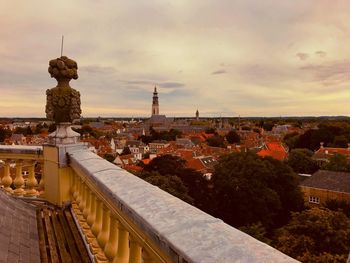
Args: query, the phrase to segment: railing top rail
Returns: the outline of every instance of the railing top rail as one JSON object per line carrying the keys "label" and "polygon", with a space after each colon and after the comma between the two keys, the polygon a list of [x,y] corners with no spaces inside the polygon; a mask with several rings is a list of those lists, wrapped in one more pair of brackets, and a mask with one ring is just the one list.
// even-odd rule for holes
{"label": "railing top rail", "polygon": [[84,170],[84,176],[95,184],[97,189],[109,200],[113,200],[113,204],[130,220],[144,231],[150,238],[173,258],[175,262],[182,262],[182,258],[187,262],[199,262],[203,263],[216,262],[226,263],[239,262],[298,262],[273,248],[226,224],[221,220],[213,217],[154,186],[86,150],[73,150],[69,152],[72,169]]}
{"label": "railing top rail", "polygon": [[42,155],[43,153],[43,148],[42,146],[38,146],[20,145],[0,145],[0,153],[7,153],[26,154],[35,154]]}

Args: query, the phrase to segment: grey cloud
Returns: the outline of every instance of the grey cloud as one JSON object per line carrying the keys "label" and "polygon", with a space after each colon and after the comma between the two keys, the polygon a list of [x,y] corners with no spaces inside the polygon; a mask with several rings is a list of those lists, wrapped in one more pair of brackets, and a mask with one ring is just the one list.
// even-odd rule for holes
{"label": "grey cloud", "polygon": [[185,84],[180,82],[172,82],[170,81],[160,82],[156,80],[123,80],[120,82],[122,82],[129,85],[138,85],[145,86],[143,85],[151,86],[155,85],[163,88],[170,88],[174,89],[181,88],[185,86]]}
{"label": "grey cloud", "polygon": [[87,66],[83,66],[79,67],[79,70],[89,72],[87,73],[98,74],[112,74],[117,72],[117,70],[113,67],[107,66],[93,65],[89,65]]}
{"label": "grey cloud", "polygon": [[318,50],[320,51],[316,51],[315,54],[316,55],[322,58],[323,58],[328,54],[324,51]]}
{"label": "grey cloud", "polygon": [[163,88],[181,88],[185,87],[185,84],[184,83],[174,82],[162,82],[164,83],[160,83],[159,86]]}
{"label": "grey cloud", "polygon": [[223,74],[227,73],[227,71],[222,69],[223,70],[218,70],[211,73],[212,75]]}
{"label": "grey cloud", "polygon": [[301,60],[303,61],[307,59],[308,59],[309,55],[306,53],[304,53],[300,52],[296,54],[296,58],[297,57]]}
{"label": "grey cloud", "polygon": [[336,61],[331,63],[325,64],[312,64],[301,67],[299,69],[310,74],[313,76],[313,80],[319,82],[323,82],[323,84],[328,86],[330,85],[334,85],[339,84],[350,81],[350,61]]}

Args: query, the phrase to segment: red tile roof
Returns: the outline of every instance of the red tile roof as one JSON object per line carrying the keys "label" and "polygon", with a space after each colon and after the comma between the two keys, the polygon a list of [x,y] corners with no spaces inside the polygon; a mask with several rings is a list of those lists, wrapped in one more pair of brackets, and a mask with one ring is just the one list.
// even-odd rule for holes
{"label": "red tile roof", "polygon": [[276,142],[266,143],[266,148],[263,149],[258,152],[257,154],[262,157],[269,156],[275,159],[280,160],[284,160],[287,156],[287,150],[285,149],[281,143]]}
{"label": "red tile roof", "polygon": [[200,160],[196,158],[191,158],[193,159],[188,160],[186,164],[188,165],[185,165],[189,168],[193,169],[197,171],[201,171],[206,169],[206,168]]}

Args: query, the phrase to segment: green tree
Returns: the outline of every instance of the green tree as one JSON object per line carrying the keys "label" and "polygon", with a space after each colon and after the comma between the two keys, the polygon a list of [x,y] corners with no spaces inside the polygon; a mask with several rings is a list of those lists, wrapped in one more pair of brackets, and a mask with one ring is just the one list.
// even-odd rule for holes
{"label": "green tree", "polygon": [[231,225],[236,227],[247,226],[260,222],[268,230],[282,225],[288,221],[290,217],[290,211],[297,211],[301,209],[303,204],[302,195],[298,186],[299,181],[297,176],[286,164],[268,157],[262,158],[251,152],[245,153],[232,153],[221,157],[215,169],[212,179],[214,189],[213,198],[216,204],[215,216],[219,217]]}
{"label": "green tree", "polygon": [[330,199],[326,201],[324,206],[329,209],[333,211],[342,211],[349,219],[350,217],[350,202],[343,200]]}
{"label": "green tree", "polygon": [[5,139],[10,137],[12,133],[11,132],[9,129],[0,128],[0,142],[3,142]]}
{"label": "green tree", "polygon": [[150,176],[145,176],[145,181],[157,186],[163,190],[175,196],[188,203],[193,204],[193,198],[190,197],[188,193],[188,188],[187,188],[179,177],[170,175],[161,175],[156,172],[153,172],[153,175],[151,172]]}
{"label": "green tree", "polygon": [[212,136],[214,137],[207,138],[207,140],[206,141],[209,146],[216,147],[225,147],[224,138],[223,136],[217,135]]}
{"label": "green tree", "polygon": [[113,154],[107,153],[105,154],[104,154],[103,158],[112,163],[113,163],[114,159],[115,161],[115,156]]}
{"label": "green tree", "polygon": [[322,168],[326,170],[336,171],[349,172],[350,172],[350,164],[346,156],[341,154],[336,154],[332,156],[331,157],[328,163],[325,164]]}
{"label": "green tree", "polygon": [[240,137],[235,130],[233,130],[229,131],[226,135],[226,140],[231,144],[235,143],[239,143],[240,141]]}
{"label": "green tree", "polygon": [[241,227],[239,229],[249,235],[265,243],[270,245],[272,242],[272,240],[268,238],[267,237],[267,233],[265,228],[260,222],[250,225]]}
{"label": "green tree", "polygon": [[289,133],[284,136],[283,141],[288,147],[290,149],[294,149],[297,141],[298,141],[299,137],[299,134],[296,132],[291,132],[293,133]]}
{"label": "green tree", "polygon": [[[143,171],[140,175],[140,177],[145,179],[149,173],[156,173],[162,176],[175,176],[180,179],[183,184],[187,189],[189,195],[193,201],[193,205],[207,212],[211,212],[210,194],[208,191],[208,182],[202,175],[202,174],[192,169],[186,168],[186,161],[176,156],[168,155],[165,155],[152,159],[148,165],[145,165]],[[178,197],[182,195],[182,193],[179,193]],[[188,202],[188,199],[183,200]]]}
{"label": "green tree", "polygon": [[319,208],[315,207],[308,210],[298,213],[293,214],[291,221],[279,230],[276,247],[281,251],[303,262],[345,262],[349,252],[350,242],[350,220],[342,212],[334,211],[324,208]]}
{"label": "green tree", "polygon": [[307,149],[293,149],[289,154],[288,158],[286,162],[296,173],[300,173],[311,174],[315,172],[319,169],[318,165],[316,161],[312,159],[313,153],[313,152]]}
{"label": "green tree", "polygon": [[34,133],[35,134],[40,134],[42,132],[43,128],[44,128],[42,124],[38,123],[35,128]]}
{"label": "green tree", "polygon": [[264,130],[267,131],[271,131],[273,129],[274,125],[274,123],[272,122],[264,122],[263,125]]}
{"label": "green tree", "polygon": [[336,147],[343,148],[347,148],[348,146],[349,141],[347,137],[343,135],[338,135],[340,136],[335,136],[333,140],[333,146]]}
{"label": "green tree", "polygon": [[215,129],[216,128],[207,128],[205,131],[206,134],[216,134],[217,133]]}
{"label": "green tree", "polygon": [[130,148],[127,146],[126,145],[123,149],[122,153],[119,155],[126,155],[131,154]]}

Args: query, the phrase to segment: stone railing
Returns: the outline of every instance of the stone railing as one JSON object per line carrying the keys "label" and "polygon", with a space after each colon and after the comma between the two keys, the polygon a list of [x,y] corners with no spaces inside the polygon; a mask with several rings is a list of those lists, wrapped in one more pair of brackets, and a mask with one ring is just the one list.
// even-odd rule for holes
{"label": "stone railing", "polygon": [[70,194],[73,210],[96,262],[130,262],[134,263],[167,262],[196,262],[200,263],[213,262],[227,263],[238,262],[297,262],[280,252],[190,205],[110,163],[85,149],[72,148],[67,150],[69,166],[71,170],[70,183]]}
{"label": "stone railing", "polygon": [[14,146],[8,145],[0,145],[0,155],[1,165],[3,172],[1,175],[0,185],[4,188],[5,191],[16,196],[23,197],[36,197],[43,196],[44,192],[44,177],[42,173],[39,184],[35,174],[35,166],[39,164],[42,169],[43,165],[43,146],[22,146],[18,145]]}

